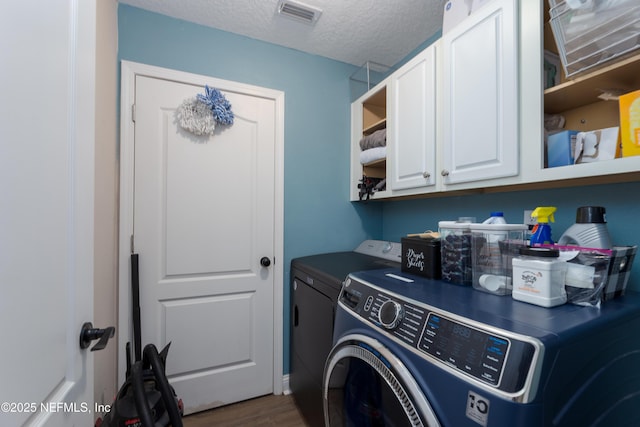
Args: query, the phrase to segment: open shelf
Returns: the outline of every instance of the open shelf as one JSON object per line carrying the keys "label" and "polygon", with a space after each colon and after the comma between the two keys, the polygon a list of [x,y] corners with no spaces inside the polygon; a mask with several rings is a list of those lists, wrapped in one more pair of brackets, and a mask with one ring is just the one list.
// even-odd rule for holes
{"label": "open shelf", "polygon": [[372,124],[371,124],[367,127],[363,128],[363,135],[369,135],[373,133],[378,130],[385,129],[386,127],[386,118],[384,118]]}
{"label": "open shelf", "polygon": [[379,128],[384,128],[386,125],[386,87],[383,87],[379,90],[370,96],[362,103],[363,113],[363,134],[367,134],[367,130],[379,125],[384,122],[384,124]]}
{"label": "open shelf", "polygon": [[544,91],[544,108],[546,113],[559,113],[597,102],[601,100],[598,96],[604,91],[617,90],[623,92],[630,92],[640,88],[640,52],[594,71],[563,82]]}
{"label": "open shelf", "polygon": [[386,159],[380,159],[363,165],[363,172],[366,176],[374,178],[386,178]]}

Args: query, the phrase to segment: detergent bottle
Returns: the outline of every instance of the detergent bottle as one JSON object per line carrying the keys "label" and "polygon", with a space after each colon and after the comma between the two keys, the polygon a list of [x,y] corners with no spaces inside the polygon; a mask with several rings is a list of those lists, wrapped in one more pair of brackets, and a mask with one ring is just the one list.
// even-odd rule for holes
{"label": "detergent bottle", "polygon": [[576,219],[576,223],[569,228],[565,232],[557,242],[561,245],[573,245],[594,248],[598,248],[611,249],[612,243],[606,225],[606,211],[604,207],[598,206],[585,206],[577,208]]}
{"label": "detergent bottle", "polygon": [[503,212],[499,211],[495,211],[491,212],[490,217],[483,221],[483,224],[505,224],[507,223],[504,217],[504,216]]}
{"label": "detergent bottle", "polygon": [[532,230],[532,235],[530,241],[530,247],[539,246],[543,244],[553,244],[551,233],[551,228],[548,222],[554,222],[553,214],[556,210],[556,207],[538,207],[532,212],[531,217],[536,219],[537,223]]}

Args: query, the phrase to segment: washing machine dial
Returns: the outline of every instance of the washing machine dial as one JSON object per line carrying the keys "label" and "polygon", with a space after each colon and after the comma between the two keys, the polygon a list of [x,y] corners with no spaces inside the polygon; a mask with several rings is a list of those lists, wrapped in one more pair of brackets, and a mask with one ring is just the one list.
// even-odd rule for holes
{"label": "washing machine dial", "polygon": [[388,329],[393,329],[399,325],[404,315],[404,311],[402,306],[400,303],[390,300],[386,300],[380,307],[378,314],[378,319],[382,326]]}

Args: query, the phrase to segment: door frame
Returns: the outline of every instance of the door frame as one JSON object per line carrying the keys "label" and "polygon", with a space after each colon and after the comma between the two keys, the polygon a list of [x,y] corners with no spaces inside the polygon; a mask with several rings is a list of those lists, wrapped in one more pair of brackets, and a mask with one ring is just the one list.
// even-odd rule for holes
{"label": "door frame", "polygon": [[273,393],[278,395],[283,393],[283,330],[284,262],[283,248],[284,240],[284,92],[276,90],[170,69],[123,60],[121,66],[120,129],[120,209],[118,271],[118,331],[118,378],[120,385],[125,379],[126,357],[124,350],[126,343],[132,340],[129,256],[131,252],[131,241],[130,237],[133,233],[134,209],[134,135],[135,129],[132,119],[132,107],[135,102],[135,79],[138,75],[154,78],[199,84],[205,86],[229,88],[239,92],[274,100],[276,108],[275,140],[274,209],[274,235],[273,272],[274,278],[273,301],[273,346],[274,350],[273,365]]}

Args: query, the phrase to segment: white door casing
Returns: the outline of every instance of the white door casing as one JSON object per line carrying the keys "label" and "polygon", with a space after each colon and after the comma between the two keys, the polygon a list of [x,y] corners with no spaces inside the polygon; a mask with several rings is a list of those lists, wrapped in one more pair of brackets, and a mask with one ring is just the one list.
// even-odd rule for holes
{"label": "white door casing", "polygon": [[[122,103],[120,281],[120,349],[131,337],[123,327],[130,324],[130,283],[129,272],[130,236],[134,235],[134,250],[140,257],[142,344],[153,343],[159,348],[171,341],[167,369],[168,377],[189,413],[264,394],[282,392],[282,203],[283,93],[208,77],[127,62],[122,63]],[[176,109],[184,99],[203,93],[205,84],[219,89],[231,103],[236,119],[230,128],[219,127],[212,137],[199,137],[180,129],[175,120]],[[260,266],[260,259],[266,256],[273,262],[269,267]],[[135,122],[131,123],[130,111],[135,99]],[[120,375],[123,379],[124,357],[121,353]]]}
{"label": "white door casing", "polygon": [[2,119],[0,130],[0,192],[4,201],[0,213],[0,280],[3,289],[0,299],[0,323],[2,327],[2,356],[0,398],[0,426],[91,426],[96,413],[93,398],[93,358],[88,350],[80,350],[79,337],[83,322],[93,320],[93,223],[94,201],[95,79],[96,1],[69,0],[65,1],[14,2],[0,16],[1,61],[0,76]]}

